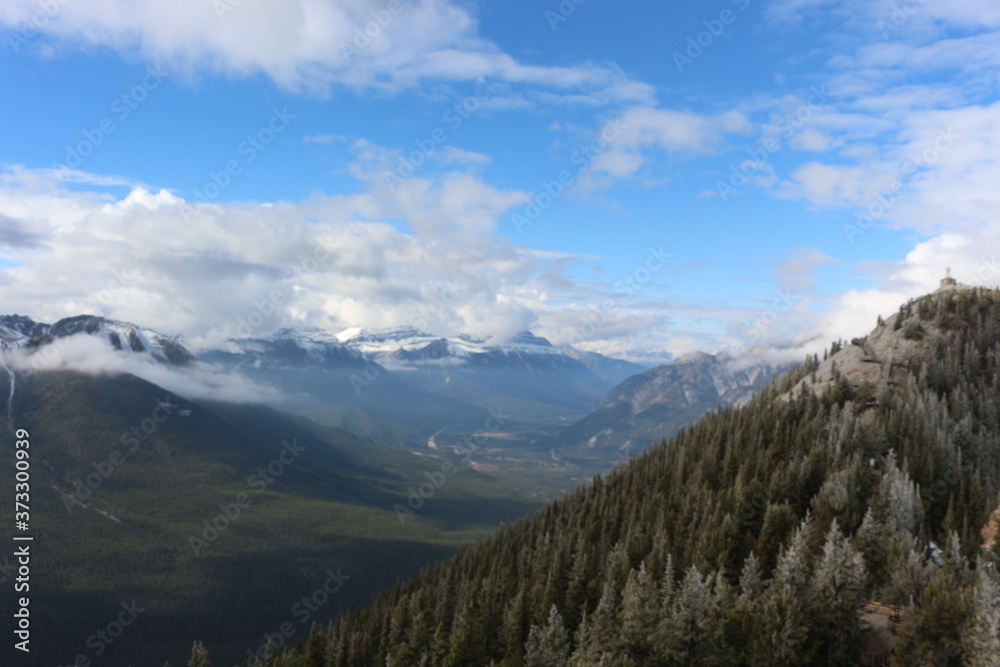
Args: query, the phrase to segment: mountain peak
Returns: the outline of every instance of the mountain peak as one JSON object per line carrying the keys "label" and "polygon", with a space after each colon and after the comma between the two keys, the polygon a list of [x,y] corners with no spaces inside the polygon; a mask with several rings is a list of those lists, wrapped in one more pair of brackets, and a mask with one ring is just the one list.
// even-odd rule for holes
{"label": "mountain peak", "polygon": [[80,334],[85,334],[104,338],[115,350],[130,353],[147,353],[161,362],[182,365],[194,361],[193,355],[174,339],[152,330],[127,322],[109,319],[98,315],[79,315],[62,319],[51,325],[36,322],[29,317],[18,315],[1,315],[0,320],[0,344],[4,348],[17,347],[23,345],[42,346],[58,338],[64,338]]}
{"label": "mountain peak", "polygon": [[115,320],[95,315],[80,315],[60,320],[49,328],[48,334],[56,338],[67,337],[82,333],[105,338],[115,350],[136,353],[146,353],[163,362],[183,365],[193,362],[195,357],[174,339],[150,329],[144,328],[129,322]]}
{"label": "mountain peak", "polygon": [[358,342],[373,342],[378,343],[404,340],[421,337],[430,337],[429,335],[411,326],[371,328],[357,326],[345,329],[335,335],[336,339],[343,343]]}
{"label": "mountain peak", "polygon": [[521,331],[505,343],[508,345],[528,345],[542,347],[553,347],[549,340],[538,336],[529,331]]}
{"label": "mountain peak", "polygon": [[803,378],[785,396],[806,389],[822,394],[842,377],[855,387],[865,387],[876,396],[885,393],[888,388],[899,385],[908,375],[908,361],[913,357],[928,359],[932,353],[933,342],[946,337],[952,332],[972,325],[977,314],[984,306],[976,306],[976,301],[988,294],[994,299],[1000,296],[1000,290],[973,287],[959,283],[949,276],[942,280],[941,286],[933,292],[903,304],[896,313],[878,323],[867,336],[852,339],[849,343],[835,343],[826,359],[819,363],[813,376]]}
{"label": "mountain peak", "polygon": [[676,364],[698,364],[709,363],[718,361],[716,357],[702,351],[696,351],[684,355],[676,359],[673,363]]}

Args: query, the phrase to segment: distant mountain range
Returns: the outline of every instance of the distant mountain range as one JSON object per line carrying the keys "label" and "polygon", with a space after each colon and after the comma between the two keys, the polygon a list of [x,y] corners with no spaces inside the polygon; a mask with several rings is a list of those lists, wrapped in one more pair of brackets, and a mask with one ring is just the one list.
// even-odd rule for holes
{"label": "distant mountain range", "polygon": [[[342,565],[352,587],[324,610],[323,618],[361,602],[431,562],[611,468],[622,453],[637,451],[715,406],[745,400],[768,372],[735,371],[711,355],[693,355],[653,369],[547,341],[526,331],[501,345],[465,336],[444,338],[408,329],[330,333],[319,329],[285,329],[268,336],[230,340],[217,349],[193,353],[178,339],[133,323],[86,315],[43,324],[21,315],[0,315],[0,362],[8,366],[12,391],[0,390],[0,424],[31,431],[37,497],[32,500],[51,544],[75,545],[49,557],[39,600],[40,631],[86,637],[92,616],[104,617],[119,603],[117,586],[127,578],[136,597],[148,602],[156,637],[147,643],[176,661],[178,641],[188,637],[187,614],[193,615],[221,656],[236,659],[253,639],[282,621],[280,607],[259,615],[249,602],[250,593],[278,601],[290,591],[311,591],[318,574]],[[22,375],[10,364],[11,350],[47,358],[81,335],[103,341],[108,352],[180,378],[208,373],[244,378],[279,390],[270,404],[226,403],[171,394],[153,382],[126,373],[96,374],[57,370]],[[253,473],[282,456],[281,443],[293,441],[308,448],[226,531],[201,554],[190,542],[248,485]],[[122,649],[107,664],[129,664],[138,658]],[[53,644],[46,656],[53,663],[66,647]],[[402,522],[396,506],[418,508]],[[213,582],[204,595],[191,593],[204,581]],[[0,453],[0,463],[13,466],[13,457]],[[75,598],[65,581],[86,593]],[[115,558],[107,558],[108,544],[115,544]],[[171,590],[188,591],[183,598],[171,597]],[[276,567],[283,574],[259,578]]]}
{"label": "distant mountain range", "polygon": [[779,369],[775,366],[759,365],[744,368],[703,352],[687,355],[670,364],[651,368],[563,345],[557,346],[526,331],[501,344],[466,336],[439,337],[410,328],[372,330],[355,328],[333,333],[316,328],[282,329],[268,336],[229,339],[222,347],[193,354],[177,339],[131,323],[90,315],[67,318],[50,325],[19,315],[0,316],[0,346],[37,349],[62,338],[84,333],[104,339],[113,349],[132,354],[147,354],[158,362],[181,367],[201,363],[279,390],[271,405],[387,444],[423,448],[433,436],[457,441],[483,427],[493,409],[509,415],[504,446],[483,451],[484,465],[495,469],[537,467],[545,460],[577,465],[583,470],[597,472],[671,434],[716,406],[743,403]]}

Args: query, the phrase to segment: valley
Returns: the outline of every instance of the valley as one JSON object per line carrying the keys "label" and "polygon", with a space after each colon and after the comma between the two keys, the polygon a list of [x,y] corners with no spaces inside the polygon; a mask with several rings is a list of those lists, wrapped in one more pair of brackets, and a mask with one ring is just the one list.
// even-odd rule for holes
{"label": "valley", "polygon": [[[427,340],[413,333],[355,334],[355,346],[324,334],[283,332],[270,339],[233,341],[226,349],[192,355],[177,340],[132,324],[85,317],[45,326],[22,316],[0,318],[0,339],[14,364],[5,424],[31,431],[38,468],[39,564],[38,633],[65,636],[44,652],[45,660],[71,662],[76,655],[88,656],[88,619],[111,614],[123,591],[147,610],[130,631],[131,641],[101,648],[101,664],[125,664],[153,652],[178,663],[191,628],[225,661],[234,660],[270,628],[280,626],[296,595],[320,584],[325,572],[344,578],[333,595],[306,620],[324,622],[502,527],[571,492],[644,448],[601,447],[590,456],[576,456],[562,433],[584,415],[617,376],[635,370],[631,365],[595,355],[571,355],[535,337],[523,336],[501,349],[470,341]],[[178,380],[203,367],[249,382],[272,389],[270,404],[191,398],[177,392]],[[47,359],[77,348],[123,360],[122,371],[96,375],[66,367],[51,370]],[[170,376],[169,390],[127,372],[131,363],[143,377]],[[358,375],[373,367],[380,369],[363,391],[356,391]],[[717,399],[689,406],[684,418],[719,404]],[[600,363],[602,376],[592,372],[577,356]],[[268,612],[252,604],[259,598],[275,603]],[[659,425],[664,433],[682,424],[666,421]],[[304,620],[296,637],[309,635]]]}

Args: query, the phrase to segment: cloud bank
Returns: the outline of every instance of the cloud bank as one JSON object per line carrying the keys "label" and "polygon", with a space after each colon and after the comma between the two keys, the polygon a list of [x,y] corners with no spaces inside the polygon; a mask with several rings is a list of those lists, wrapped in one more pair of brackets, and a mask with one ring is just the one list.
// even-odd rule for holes
{"label": "cloud bank", "polygon": [[114,350],[106,340],[86,334],[57,339],[52,343],[31,352],[20,347],[0,354],[5,364],[19,372],[72,371],[93,375],[114,374],[129,374],[134,375],[177,395],[191,400],[206,399],[229,402],[261,402],[276,399],[276,390],[258,385],[240,376],[221,372],[208,365],[199,363],[189,367],[176,367],[157,362],[148,354],[130,354]]}

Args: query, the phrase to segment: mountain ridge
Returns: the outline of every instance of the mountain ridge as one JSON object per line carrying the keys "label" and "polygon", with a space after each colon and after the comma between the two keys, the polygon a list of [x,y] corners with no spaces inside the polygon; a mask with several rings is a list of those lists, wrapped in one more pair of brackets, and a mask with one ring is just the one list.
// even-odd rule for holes
{"label": "mountain ridge", "polygon": [[1000,395],[1000,291],[976,290],[957,294],[931,294],[901,307],[897,331],[924,336],[907,363],[907,377],[871,403],[863,379],[856,383],[833,366],[854,354],[846,344],[834,344],[826,355],[833,382],[807,390],[794,389],[817,373],[821,363],[815,354],[776,377],[745,405],[717,410],[642,455],[365,606],[315,631],[303,647],[286,650],[282,661],[316,656],[316,665],[633,665],[649,664],[820,665],[870,664],[888,657],[888,648],[872,654],[873,629],[862,619],[862,604],[871,601],[900,606],[890,640],[897,664],[990,664],[1000,652],[1000,577],[989,564],[1000,559],[988,530],[1000,502]]}

